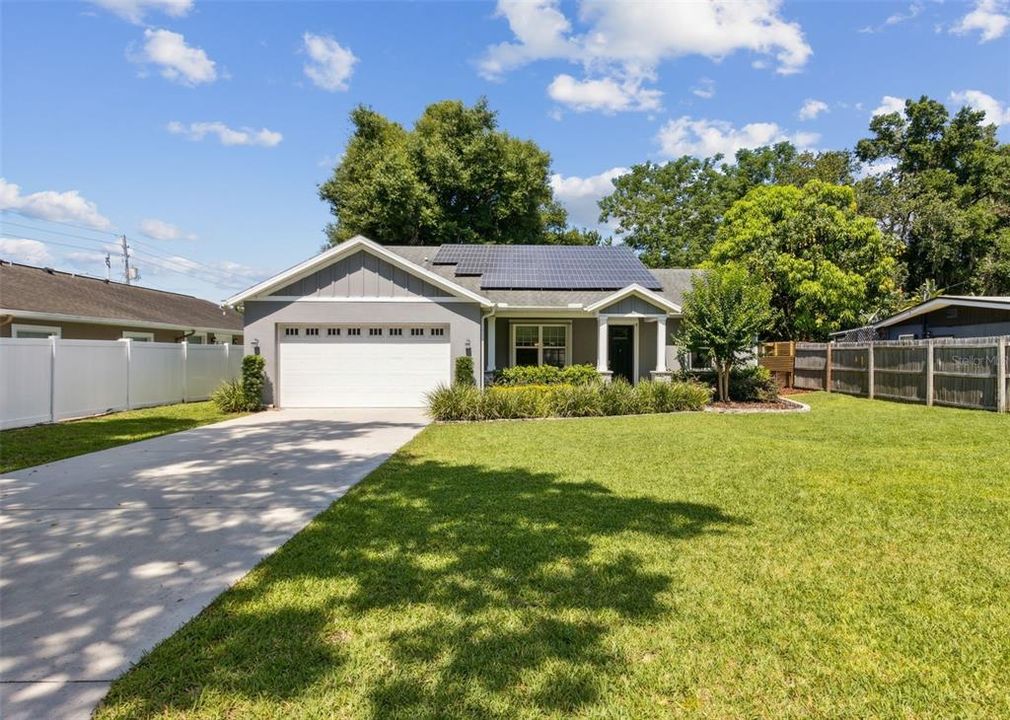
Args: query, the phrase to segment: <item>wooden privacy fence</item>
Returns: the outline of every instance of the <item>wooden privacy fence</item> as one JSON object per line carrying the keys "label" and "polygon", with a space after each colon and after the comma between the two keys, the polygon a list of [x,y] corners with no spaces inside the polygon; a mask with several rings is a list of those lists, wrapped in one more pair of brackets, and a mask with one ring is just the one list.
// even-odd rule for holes
{"label": "wooden privacy fence", "polygon": [[891,400],[1008,412],[1010,406],[1010,336],[989,338],[939,339],[908,341],[878,341],[870,343],[795,343],[794,387]]}

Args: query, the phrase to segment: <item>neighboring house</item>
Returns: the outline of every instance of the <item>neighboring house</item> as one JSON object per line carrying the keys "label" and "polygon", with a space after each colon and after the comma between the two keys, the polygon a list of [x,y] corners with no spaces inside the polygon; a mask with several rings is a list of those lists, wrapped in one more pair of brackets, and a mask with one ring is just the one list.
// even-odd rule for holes
{"label": "neighboring house", "polygon": [[936,338],[962,338],[1010,335],[1010,296],[956,296],[942,295],[919,304],[864,328],[860,328],[833,333],[832,337],[837,341],[905,340]]}
{"label": "neighboring house", "polygon": [[515,365],[594,364],[604,377],[621,376],[632,382],[651,377],[666,378],[677,365],[677,350],[671,339],[678,328],[683,292],[690,287],[693,270],[648,270],[628,247],[467,245],[419,246],[381,246],[359,235],[228,299],[227,304],[244,306],[246,353],[261,352],[266,362],[265,401],[282,407],[339,406],[420,406],[428,390],[451,381],[455,357],[473,356],[477,383],[497,368]]}
{"label": "neighboring house", "polygon": [[195,297],[108,281],[45,268],[0,261],[0,337],[27,338],[43,338],[55,335],[64,339],[87,339],[110,340],[129,338],[139,341],[206,343],[242,343],[242,317],[236,311]]}

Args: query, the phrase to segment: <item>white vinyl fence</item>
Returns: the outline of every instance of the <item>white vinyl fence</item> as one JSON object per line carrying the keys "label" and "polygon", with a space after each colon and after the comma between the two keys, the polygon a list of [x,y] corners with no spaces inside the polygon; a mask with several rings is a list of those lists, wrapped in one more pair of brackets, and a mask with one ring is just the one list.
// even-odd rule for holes
{"label": "white vinyl fence", "polygon": [[243,347],[226,344],[214,345],[143,342],[131,340],[64,340],[53,337],[46,339],[0,339],[0,428],[11,428],[121,410],[206,399],[223,380],[240,376]]}

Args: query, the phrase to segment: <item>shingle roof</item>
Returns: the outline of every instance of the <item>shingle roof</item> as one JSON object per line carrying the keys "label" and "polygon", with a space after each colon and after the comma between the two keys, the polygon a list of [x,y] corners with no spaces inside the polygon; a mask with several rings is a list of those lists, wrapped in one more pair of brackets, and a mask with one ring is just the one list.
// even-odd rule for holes
{"label": "shingle roof", "polygon": [[[456,276],[454,265],[436,265],[432,262],[440,246],[385,246],[391,251],[420,266],[465,288],[481,294],[496,303],[507,303],[511,306],[559,307],[563,308],[571,304],[587,305],[612,295],[612,290],[597,291],[591,290],[522,290],[480,289],[480,276]],[[690,288],[692,276],[701,271],[689,269],[649,269],[653,276],[659,281],[661,288],[657,293],[678,305],[682,305],[684,292]]]}
{"label": "shingle roof", "polygon": [[6,311],[17,310],[94,318],[164,324],[186,329],[197,328],[242,331],[242,315],[231,309],[224,309],[216,304],[196,297],[108,281],[101,279],[26,265],[0,261],[0,307]]}

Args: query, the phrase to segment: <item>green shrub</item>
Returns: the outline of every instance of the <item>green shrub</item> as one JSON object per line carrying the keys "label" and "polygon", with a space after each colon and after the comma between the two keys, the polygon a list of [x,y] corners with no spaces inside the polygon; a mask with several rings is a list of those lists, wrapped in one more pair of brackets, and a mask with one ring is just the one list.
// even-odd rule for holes
{"label": "green shrub", "polygon": [[621,378],[609,383],[500,385],[481,390],[474,386],[457,384],[439,387],[427,395],[428,411],[433,419],[441,421],[462,421],[556,417],[583,417],[607,415],[620,415],[700,410],[711,400],[712,391],[708,386],[694,381],[666,383],[643,382],[633,387]]}
{"label": "green shrub", "polygon": [[482,393],[476,386],[470,385],[455,384],[450,386],[440,385],[434,390],[427,394],[428,411],[433,419],[445,421],[466,420],[483,420]]}
{"label": "green shrub", "polygon": [[262,406],[262,398],[265,379],[264,369],[266,360],[260,355],[253,354],[244,356],[242,360],[241,383],[246,402],[244,409],[250,411],[259,410]]}
{"label": "green shrub", "polygon": [[577,385],[562,384],[551,386],[549,397],[551,415],[559,417],[575,417],[598,416],[603,414],[600,388],[596,385],[584,384]]}
{"label": "green shrub", "polygon": [[600,389],[601,401],[601,410],[604,415],[612,416],[617,415],[637,414],[641,412],[638,397],[633,386],[621,377],[616,377],[610,382],[602,385]]}
{"label": "green shrub", "polygon": [[599,382],[599,375],[594,365],[584,364],[579,364],[559,368],[551,365],[531,366],[518,366],[500,369],[495,374],[494,384],[510,386],[515,385],[593,384]]}
{"label": "green shrub", "polygon": [[[767,368],[760,366],[753,366],[734,369],[731,373],[729,383],[729,396],[732,401],[743,402],[769,402],[777,399],[780,389],[772,374]],[[680,377],[686,380],[694,379],[715,388],[717,380],[714,371],[687,371],[680,373]]]}
{"label": "green shrub", "polygon": [[242,382],[237,379],[223,381],[212,393],[211,399],[221,412],[230,413],[243,412],[249,410],[249,402]]}
{"label": "green shrub", "polygon": [[476,384],[474,376],[474,365],[472,356],[464,356],[456,357],[455,364],[455,371],[454,382],[459,385],[468,385],[472,386]]}
{"label": "green shrub", "polygon": [[711,388],[697,381],[677,382],[655,382],[650,381],[639,383],[634,389],[638,397],[638,404],[639,412],[652,413],[662,413],[700,410],[711,401],[713,392]]}

